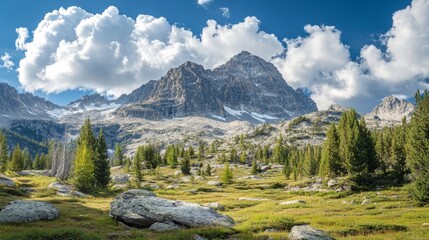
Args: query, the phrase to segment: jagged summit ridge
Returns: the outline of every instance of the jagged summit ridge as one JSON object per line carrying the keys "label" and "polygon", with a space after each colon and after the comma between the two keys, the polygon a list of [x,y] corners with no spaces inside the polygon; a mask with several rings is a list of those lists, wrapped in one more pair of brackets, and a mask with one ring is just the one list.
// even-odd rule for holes
{"label": "jagged summit ridge", "polygon": [[[141,117],[149,119],[158,119],[179,117],[195,115],[206,116],[215,116],[219,119],[237,120],[235,119],[250,120],[245,117],[241,118],[239,114],[230,114],[239,111],[250,116],[251,120],[260,120],[259,116],[266,116],[270,119],[286,119],[318,110],[316,104],[300,90],[296,91],[288,85],[274,65],[248,52],[241,52],[233,57],[226,63],[212,70],[206,69],[201,65],[191,62],[186,62],[176,68],[170,69],[165,76],[155,82],[150,82],[140,87],[138,91],[119,99],[126,104],[117,111],[117,115],[124,116]],[[138,102],[127,102],[125,101],[138,99]],[[142,93],[138,97],[137,93]]]}
{"label": "jagged summit ridge", "polygon": [[414,111],[414,105],[406,100],[401,99],[401,100],[396,97],[392,96],[388,96],[383,99],[380,104],[375,107],[368,115],[367,113],[367,118],[378,119],[389,121],[400,121],[404,116],[409,119]]}

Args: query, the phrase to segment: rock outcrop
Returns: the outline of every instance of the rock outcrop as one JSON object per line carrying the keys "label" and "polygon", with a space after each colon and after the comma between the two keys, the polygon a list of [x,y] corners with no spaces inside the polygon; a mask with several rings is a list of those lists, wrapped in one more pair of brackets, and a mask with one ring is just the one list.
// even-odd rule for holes
{"label": "rock outcrop", "polygon": [[171,227],[173,222],[175,227],[187,228],[192,227],[217,226],[232,227],[234,223],[233,219],[227,216],[219,214],[213,209],[196,204],[179,201],[174,201],[160,198],[150,191],[133,189],[121,194],[111,203],[110,216],[116,220],[130,226],[142,228],[144,227],[161,228],[169,228],[167,225]]}
{"label": "rock outcrop", "polygon": [[10,187],[15,187],[16,185],[12,179],[6,176],[7,175],[0,174],[0,185],[4,185]]}
{"label": "rock outcrop", "polygon": [[16,200],[10,203],[3,208],[0,212],[0,223],[16,223],[29,222],[43,220],[52,220],[58,217],[59,213],[58,209],[53,205],[54,204],[39,201]]}
{"label": "rock outcrop", "polygon": [[375,107],[370,113],[366,115],[366,118],[371,119],[390,121],[401,121],[403,117],[410,119],[412,114],[414,111],[414,106],[413,104],[402,99],[401,100],[393,96],[388,96],[383,99],[380,104]]}

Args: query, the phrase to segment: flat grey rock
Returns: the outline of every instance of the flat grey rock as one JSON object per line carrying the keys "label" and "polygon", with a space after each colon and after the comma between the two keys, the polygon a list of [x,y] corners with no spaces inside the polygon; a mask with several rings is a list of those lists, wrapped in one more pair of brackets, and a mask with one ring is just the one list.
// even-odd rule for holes
{"label": "flat grey rock", "polygon": [[299,226],[294,226],[291,230],[290,234],[288,236],[289,240],[332,240],[332,239],[329,235],[322,231],[314,228],[308,225],[303,225]]}
{"label": "flat grey rock", "polygon": [[182,227],[224,226],[225,227],[232,227],[234,223],[233,219],[225,215],[221,215],[211,208],[202,206],[198,204],[169,200],[157,197],[149,191],[132,189],[121,194],[111,203],[110,216],[116,220],[124,223],[130,226],[137,227],[149,227],[155,223],[160,222],[164,223],[169,222],[173,222]]}
{"label": "flat grey rock", "polygon": [[279,203],[279,205],[284,205],[299,204],[305,204],[307,203],[303,200],[290,200],[292,201],[287,201]]}
{"label": "flat grey rock", "polygon": [[52,220],[58,217],[59,213],[58,209],[53,205],[54,204],[39,201],[17,200],[10,203],[3,208],[0,212],[0,222],[5,223],[16,223],[29,222],[43,220]]}
{"label": "flat grey rock", "polygon": [[117,183],[127,183],[129,180],[131,176],[130,174],[113,174],[111,177],[112,182]]}

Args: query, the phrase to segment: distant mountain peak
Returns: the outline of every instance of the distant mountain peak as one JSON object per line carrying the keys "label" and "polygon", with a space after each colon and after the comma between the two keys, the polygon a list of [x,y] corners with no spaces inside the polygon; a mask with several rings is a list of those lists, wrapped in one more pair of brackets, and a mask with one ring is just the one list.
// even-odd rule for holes
{"label": "distant mountain peak", "polygon": [[112,101],[109,101],[106,97],[101,95],[97,93],[93,93],[95,94],[85,95],[81,98],[71,102],[67,105],[68,107],[77,108],[84,108],[90,106],[98,106],[96,107],[106,104],[108,104]]}
{"label": "distant mountain peak", "polygon": [[369,118],[378,119],[392,121],[401,121],[404,116],[409,119],[414,111],[414,105],[406,100],[401,100],[394,96],[388,96],[383,98],[381,102],[365,117]]}

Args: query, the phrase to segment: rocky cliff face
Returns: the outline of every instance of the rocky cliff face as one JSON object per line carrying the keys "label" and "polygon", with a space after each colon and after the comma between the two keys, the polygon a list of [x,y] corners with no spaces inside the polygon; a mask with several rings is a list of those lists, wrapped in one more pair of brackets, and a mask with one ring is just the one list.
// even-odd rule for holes
{"label": "rocky cliff face", "polygon": [[42,98],[33,95],[29,93],[19,94],[17,90],[11,86],[4,83],[0,83],[0,117],[2,120],[21,119],[51,119],[50,115],[46,112],[56,109],[60,107]]}
{"label": "rocky cliff face", "polygon": [[390,121],[400,121],[404,116],[408,119],[410,119],[412,114],[414,111],[414,105],[411,103],[404,100],[400,100],[393,96],[388,96],[383,99],[380,104],[375,107],[370,113],[366,115],[366,118],[371,119]]}
{"label": "rocky cliff face", "polygon": [[289,86],[275,66],[248,52],[242,52],[234,57],[225,64],[214,69],[210,74],[216,85],[223,103],[231,108],[238,109],[244,109],[249,112],[253,112],[265,114],[279,118],[288,119],[292,117],[312,112],[317,111],[316,104],[299,89],[296,91]]}
{"label": "rocky cliff face", "polygon": [[191,62],[187,62],[176,68],[170,70],[167,74],[154,84],[153,88],[144,99],[136,103],[132,103],[117,110],[117,115],[124,117],[131,116],[155,120],[159,120],[165,118],[170,118],[194,115],[203,115],[207,113],[214,113],[224,115],[223,111],[223,107],[216,90],[212,82],[207,76],[207,71],[200,65]]}
{"label": "rocky cliff face", "polygon": [[262,59],[247,52],[242,52],[223,65],[213,70],[206,70],[200,65],[189,62],[183,64],[177,68],[170,70],[166,75],[156,82],[150,82],[144,85],[129,95],[122,96],[118,101],[127,104],[116,111],[117,115],[123,117],[139,117],[154,120],[169,118],[189,116],[214,116],[235,121],[237,114],[241,115],[246,114],[262,121],[260,117],[265,116],[271,119],[287,119],[317,110],[316,104],[300,90],[294,91],[285,81],[274,65]]}

